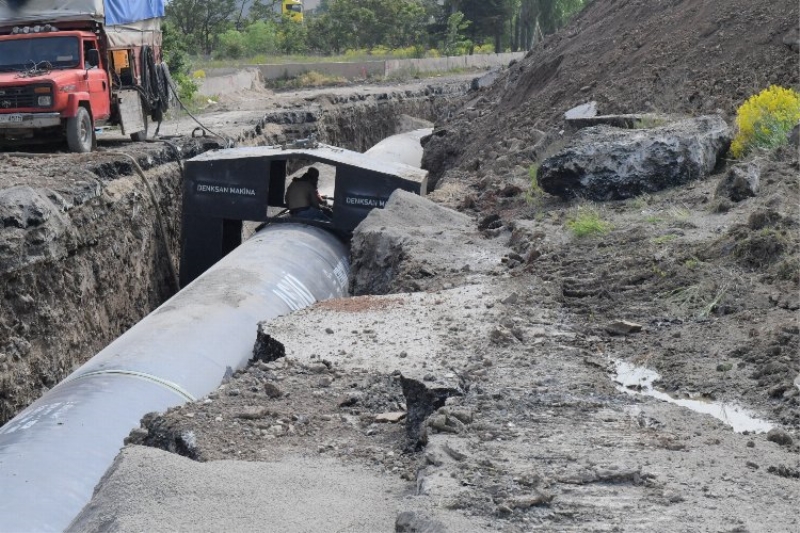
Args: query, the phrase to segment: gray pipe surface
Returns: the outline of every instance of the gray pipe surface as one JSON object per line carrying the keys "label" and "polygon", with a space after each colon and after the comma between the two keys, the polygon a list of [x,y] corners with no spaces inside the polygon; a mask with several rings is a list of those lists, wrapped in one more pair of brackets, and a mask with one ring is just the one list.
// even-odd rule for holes
{"label": "gray pipe surface", "polygon": [[329,232],[304,225],[286,224],[261,230],[90,360],[0,429],[0,532],[26,532],[63,531],[91,498],[94,488],[119,451],[125,438],[147,412],[163,410],[205,395],[218,387],[227,369],[241,368],[252,356],[258,323],[323,300],[347,295],[348,270],[348,248]]}

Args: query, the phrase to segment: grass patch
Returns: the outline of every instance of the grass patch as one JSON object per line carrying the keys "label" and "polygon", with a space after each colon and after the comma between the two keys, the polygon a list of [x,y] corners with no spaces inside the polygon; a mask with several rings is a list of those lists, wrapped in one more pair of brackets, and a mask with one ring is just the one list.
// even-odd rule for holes
{"label": "grass patch", "polygon": [[605,235],[613,229],[613,225],[609,222],[602,219],[597,211],[591,208],[579,208],[575,214],[566,222],[566,226],[577,238],[583,238],[593,236]]}
{"label": "grass patch", "polygon": [[663,223],[663,219],[655,215],[650,215],[645,218],[646,222],[650,224],[656,225],[661,223],[662,221]]}
{"label": "grass patch", "polygon": [[692,257],[684,261],[684,266],[689,269],[694,269],[700,266],[701,265],[701,261],[695,257]]}
{"label": "grass patch", "polygon": [[539,165],[537,164],[533,164],[528,168],[529,188],[526,192],[526,202],[529,204],[533,203],[536,199],[541,198],[545,193],[538,183],[537,176]]}

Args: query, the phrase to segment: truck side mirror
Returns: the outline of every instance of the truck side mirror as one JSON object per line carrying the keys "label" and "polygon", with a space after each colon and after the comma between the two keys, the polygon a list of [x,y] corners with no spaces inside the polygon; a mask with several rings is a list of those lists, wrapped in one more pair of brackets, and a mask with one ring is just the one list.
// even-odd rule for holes
{"label": "truck side mirror", "polygon": [[85,64],[87,69],[97,67],[99,67],[100,63],[100,57],[98,49],[91,49],[86,52]]}

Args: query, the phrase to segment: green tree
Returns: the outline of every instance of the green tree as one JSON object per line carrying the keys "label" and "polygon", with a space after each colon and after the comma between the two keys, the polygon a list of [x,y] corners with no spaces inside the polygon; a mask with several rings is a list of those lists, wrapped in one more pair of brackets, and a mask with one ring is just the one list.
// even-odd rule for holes
{"label": "green tree", "polygon": [[284,16],[282,21],[279,25],[278,40],[278,46],[280,51],[285,54],[299,54],[308,51],[306,25],[297,23],[288,16]]}
{"label": "green tree", "polygon": [[254,0],[250,8],[250,19],[253,21],[271,21],[275,22],[280,20],[281,16],[281,9],[280,11],[281,0]]}
{"label": "green tree", "polygon": [[237,0],[171,0],[165,7],[167,20],[173,24],[191,41],[192,45],[198,47],[206,54],[211,53],[217,37],[225,31],[230,23],[230,19],[237,9]]}
{"label": "green tree", "polygon": [[472,42],[464,36],[464,33],[470,25],[470,21],[465,20],[464,14],[459,11],[457,11],[449,16],[447,22],[447,28],[444,41],[443,52],[448,56],[452,56],[464,54],[472,46]]}

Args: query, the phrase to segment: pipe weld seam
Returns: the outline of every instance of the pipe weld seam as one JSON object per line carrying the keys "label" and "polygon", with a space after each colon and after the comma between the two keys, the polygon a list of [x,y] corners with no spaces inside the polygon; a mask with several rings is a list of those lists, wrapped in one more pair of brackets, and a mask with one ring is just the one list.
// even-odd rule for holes
{"label": "pipe weld seam", "polygon": [[176,393],[188,402],[193,402],[197,399],[190,393],[177,384],[156,376],[142,372],[129,370],[114,369],[108,370],[101,370],[90,372],[83,374],[64,382],[72,381],[94,376],[105,375],[118,375],[129,376],[146,380],[162,386]]}

